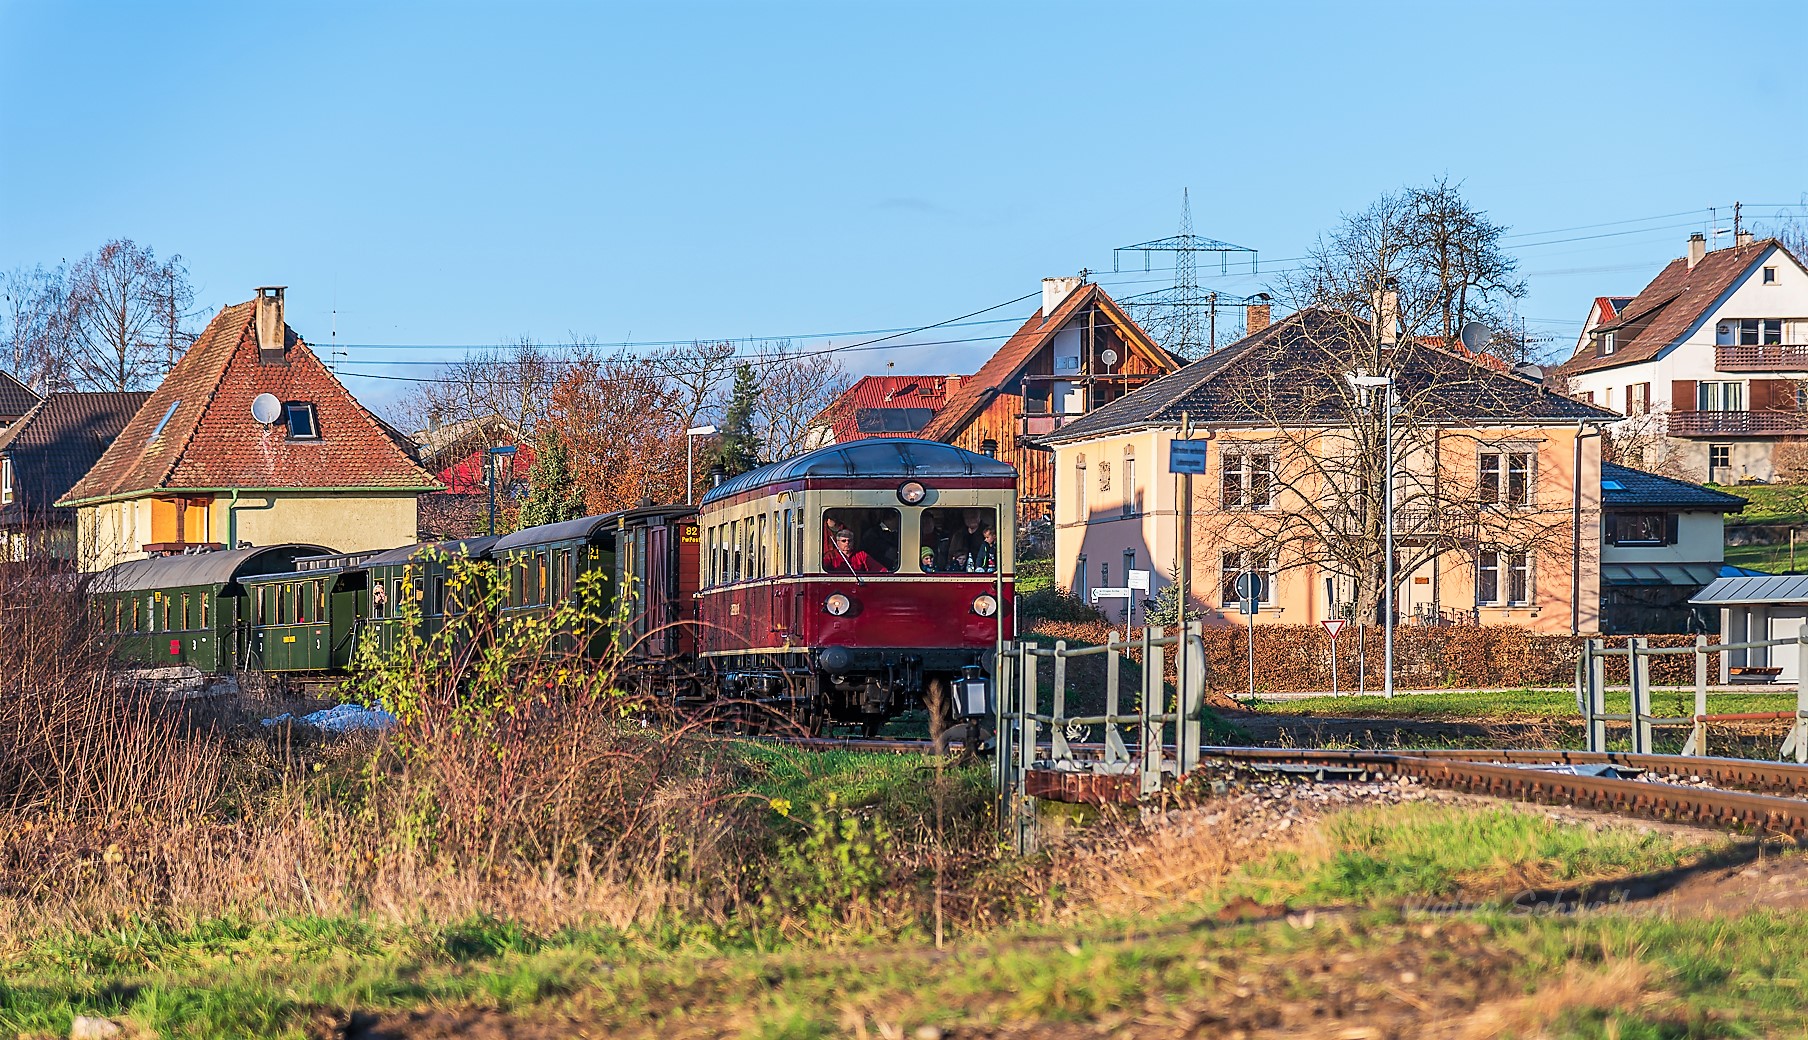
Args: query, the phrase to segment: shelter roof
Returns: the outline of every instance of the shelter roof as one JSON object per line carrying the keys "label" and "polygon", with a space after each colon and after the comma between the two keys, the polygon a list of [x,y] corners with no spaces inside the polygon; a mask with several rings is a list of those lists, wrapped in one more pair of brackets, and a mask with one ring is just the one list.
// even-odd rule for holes
{"label": "shelter roof", "polygon": [[1808,575],[1763,575],[1759,576],[1722,577],[1715,580],[1688,602],[1697,605],[1782,604],[1808,604]]}
{"label": "shelter roof", "polygon": [[[1183,414],[1201,426],[1337,425],[1348,421],[1350,389],[1343,379],[1368,345],[1368,325],[1352,315],[1312,307],[1292,315],[1095,410],[1039,439],[1046,444],[1068,443],[1156,426],[1178,426]],[[1618,414],[1561,395],[1532,380],[1432,346],[1407,341],[1392,349],[1391,362],[1401,396],[1422,421],[1453,424],[1545,424],[1612,419]]]}
{"label": "shelter roof", "polygon": [[1017,474],[1015,468],[994,458],[936,441],[919,438],[868,438],[844,444],[832,445],[737,475],[707,492],[701,501],[706,504],[761,486],[808,477],[855,477],[902,480],[942,477],[969,478],[1012,478]]}
{"label": "shelter roof", "polygon": [[1601,469],[1603,507],[1623,509],[1664,507],[1725,512],[1740,512],[1747,503],[1747,499],[1686,481],[1658,475],[1611,463],[1602,463]]}
{"label": "shelter roof", "polygon": [[[68,506],[162,490],[313,488],[428,491],[439,486],[353,397],[292,330],[284,326],[284,364],[264,364],[259,358],[254,301],[227,306],[216,316],[88,472],[61,501]],[[282,422],[263,427],[250,417],[251,401],[264,392],[284,401],[305,401],[314,405],[318,439],[290,439]]]}

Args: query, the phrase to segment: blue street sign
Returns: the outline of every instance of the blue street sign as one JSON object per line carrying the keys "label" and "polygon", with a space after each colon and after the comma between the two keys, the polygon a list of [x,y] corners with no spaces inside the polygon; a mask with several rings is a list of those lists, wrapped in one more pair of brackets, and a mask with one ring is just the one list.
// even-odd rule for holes
{"label": "blue street sign", "polygon": [[1176,474],[1189,474],[1202,475],[1206,473],[1208,442],[1203,440],[1185,440],[1175,439],[1170,441],[1169,472]]}

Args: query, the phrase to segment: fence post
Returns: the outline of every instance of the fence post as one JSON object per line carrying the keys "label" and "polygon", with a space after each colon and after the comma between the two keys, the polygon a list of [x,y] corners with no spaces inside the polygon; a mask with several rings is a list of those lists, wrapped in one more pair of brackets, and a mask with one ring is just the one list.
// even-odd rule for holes
{"label": "fence post", "polygon": [[1628,640],[1629,660],[1629,677],[1632,688],[1632,707],[1634,730],[1634,754],[1651,754],[1653,750],[1653,730],[1651,724],[1651,702],[1649,684],[1649,656],[1644,653],[1649,642],[1643,637],[1636,637]]}
{"label": "fence post", "polygon": [[1141,752],[1140,785],[1142,794],[1150,794],[1160,790],[1161,782],[1160,772],[1162,757],[1162,724],[1157,717],[1162,713],[1164,698],[1164,680],[1160,648],[1152,645],[1152,638],[1158,638],[1160,630],[1145,625],[1141,638],[1142,664],[1142,698],[1140,722],[1140,748]]}
{"label": "fence post", "polygon": [[1109,634],[1106,658],[1106,716],[1114,721],[1107,722],[1105,729],[1105,761],[1109,764],[1126,763],[1130,761],[1130,755],[1124,742],[1119,723],[1115,720],[1120,716],[1121,708],[1120,683],[1122,651],[1126,645],[1124,638],[1114,631]]}
{"label": "fence post", "polygon": [[1597,638],[1588,640],[1587,651],[1589,655],[1587,724],[1588,728],[1587,748],[1594,752],[1604,752],[1606,748],[1606,721],[1602,718],[1606,710],[1606,662],[1604,653],[1604,640]]}
{"label": "fence post", "polygon": [[994,688],[994,754],[995,786],[1000,797],[999,814],[1000,827],[1006,816],[1015,759],[1012,737],[1015,714],[1010,699],[1017,693],[1013,665],[1016,651],[1014,641],[1004,641],[999,644],[993,672]]}
{"label": "fence post", "polygon": [[1039,706],[1037,693],[1038,661],[1035,652],[1037,644],[1033,642],[1020,643],[1019,655],[1020,685],[1021,692],[1018,701],[1018,730],[1017,785],[1015,802],[1015,846],[1018,854],[1028,854],[1035,849],[1035,814],[1027,793],[1027,774],[1033,762],[1037,747],[1036,722],[1031,716]]}
{"label": "fence post", "polygon": [[1071,747],[1068,740],[1065,707],[1066,640],[1056,640],[1053,661],[1053,700],[1051,714],[1054,720],[1051,724],[1051,760],[1057,764],[1072,761]]}
{"label": "fence post", "polygon": [[1204,670],[1203,623],[1199,621],[1183,622],[1181,630],[1182,641],[1178,649],[1185,663],[1183,686],[1179,692],[1184,708],[1184,717],[1178,733],[1177,765],[1182,776],[1197,767],[1200,753],[1204,688]]}
{"label": "fence post", "polygon": [[1796,716],[1792,732],[1795,756],[1797,763],[1808,763],[1808,622],[1804,622],[1797,635],[1797,683]]}
{"label": "fence post", "polygon": [[1704,634],[1698,634],[1695,639],[1694,664],[1694,716],[1690,735],[1682,750],[1682,755],[1707,755],[1707,733],[1705,717],[1707,713],[1707,688],[1708,660],[1707,639]]}

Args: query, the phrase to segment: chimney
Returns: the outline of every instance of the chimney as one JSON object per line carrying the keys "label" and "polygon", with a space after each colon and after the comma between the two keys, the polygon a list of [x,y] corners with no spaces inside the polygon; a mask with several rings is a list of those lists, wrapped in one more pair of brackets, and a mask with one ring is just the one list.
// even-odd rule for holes
{"label": "chimney", "polygon": [[1705,257],[1707,250],[1706,240],[1703,233],[1697,232],[1692,234],[1688,242],[1687,268],[1691,270]]}
{"label": "chimney", "polygon": [[260,363],[268,365],[278,365],[286,363],[285,345],[284,286],[263,286],[256,289],[256,323]]}
{"label": "chimney", "polygon": [[1074,291],[1084,284],[1084,279],[1076,276],[1046,278],[1042,279],[1042,315],[1045,320],[1052,315],[1057,307]]}
{"label": "chimney", "polygon": [[1751,245],[1754,240],[1754,234],[1749,230],[1741,230],[1736,235],[1736,247],[1745,247]]}
{"label": "chimney", "polygon": [[1398,337],[1398,291],[1391,287],[1390,281],[1390,287],[1373,295],[1375,329],[1379,343],[1388,347],[1396,344]]}
{"label": "chimney", "polygon": [[1251,298],[1262,302],[1253,302],[1246,305],[1246,320],[1245,335],[1252,335],[1268,327],[1271,323],[1271,304],[1269,294],[1261,293]]}

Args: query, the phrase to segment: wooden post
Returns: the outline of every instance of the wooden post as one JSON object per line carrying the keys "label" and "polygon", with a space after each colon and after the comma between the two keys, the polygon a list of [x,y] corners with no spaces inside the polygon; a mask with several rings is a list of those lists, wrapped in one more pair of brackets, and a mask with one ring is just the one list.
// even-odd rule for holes
{"label": "wooden post", "polygon": [[1694,720],[1689,738],[1682,753],[1686,755],[1707,755],[1707,731],[1704,719],[1707,713],[1707,692],[1708,660],[1707,639],[1704,634],[1698,634],[1695,639],[1694,672]]}
{"label": "wooden post", "polygon": [[1605,641],[1597,638],[1589,640],[1587,645],[1590,658],[1589,675],[1588,750],[1603,753],[1606,749],[1606,722],[1602,717],[1606,712],[1606,659],[1604,653]]}
{"label": "wooden post", "polygon": [[1130,756],[1123,740],[1120,725],[1116,720],[1120,714],[1121,702],[1120,693],[1121,651],[1125,643],[1118,633],[1112,632],[1108,637],[1106,660],[1106,716],[1110,719],[1105,728],[1105,761],[1109,764],[1126,763],[1130,761]]}

